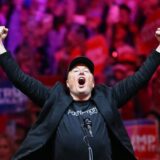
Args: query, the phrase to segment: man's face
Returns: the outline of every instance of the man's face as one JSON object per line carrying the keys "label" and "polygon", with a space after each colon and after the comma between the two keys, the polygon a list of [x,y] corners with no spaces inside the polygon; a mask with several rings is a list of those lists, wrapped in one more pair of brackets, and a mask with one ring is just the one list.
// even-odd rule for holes
{"label": "man's face", "polygon": [[94,79],[93,75],[90,71],[86,66],[82,64],[79,64],[73,68],[68,74],[67,80],[66,83],[68,88],[69,88],[71,96],[74,98],[72,99],[79,100],[86,100],[91,97],[91,92],[94,86]]}

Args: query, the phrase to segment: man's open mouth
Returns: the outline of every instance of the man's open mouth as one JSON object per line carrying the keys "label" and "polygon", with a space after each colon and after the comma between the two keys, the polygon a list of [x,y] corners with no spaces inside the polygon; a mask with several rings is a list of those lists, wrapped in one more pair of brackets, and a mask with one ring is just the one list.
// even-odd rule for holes
{"label": "man's open mouth", "polygon": [[84,85],[86,80],[85,79],[84,77],[79,77],[78,81],[79,85]]}

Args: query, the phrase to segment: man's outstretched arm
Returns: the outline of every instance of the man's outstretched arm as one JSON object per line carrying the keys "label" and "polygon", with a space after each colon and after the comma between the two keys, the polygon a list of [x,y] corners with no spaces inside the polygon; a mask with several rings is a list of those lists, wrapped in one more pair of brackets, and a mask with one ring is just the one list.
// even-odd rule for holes
{"label": "man's outstretched arm", "polygon": [[43,85],[38,81],[31,77],[27,75],[23,72],[21,70],[15,61],[7,51],[3,44],[3,40],[6,38],[8,31],[8,29],[3,26],[0,26],[0,64],[10,80],[12,81],[12,83],[26,95],[30,98],[36,103],[42,107],[45,102],[45,101],[49,95],[49,89]]}

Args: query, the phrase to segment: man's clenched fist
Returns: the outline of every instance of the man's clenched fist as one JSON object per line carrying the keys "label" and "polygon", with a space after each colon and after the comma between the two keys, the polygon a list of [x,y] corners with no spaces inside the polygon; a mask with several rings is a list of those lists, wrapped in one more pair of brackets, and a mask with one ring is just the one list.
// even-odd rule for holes
{"label": "man's clenched fist", "polygon": [[1,40],[5,39],[8,33],[8,29],[6,28],[4,27],[6,26],[0,26],[0,40]]}

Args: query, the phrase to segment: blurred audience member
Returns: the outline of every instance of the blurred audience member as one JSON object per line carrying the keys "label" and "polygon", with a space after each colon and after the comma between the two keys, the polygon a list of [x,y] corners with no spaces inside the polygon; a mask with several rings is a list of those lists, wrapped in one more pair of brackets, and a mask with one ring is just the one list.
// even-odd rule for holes
{"label": "blurred audience member", "polygon": [[14,56],[15,52],[15,48],[16,49],[19,44],[20,46],[22,39],[23,41],[23,36],[21,34],[21,23],[20,25],[21,14],[23,10],[25,7],[23,5],[23,0],[13,0],[12,2],[12,6],[11,13],[8,23],[9,29],[10,27],[9,34],[7,42],[7,45],[9,49],[13,54]]}
{"label": "blurred audience member", "polygon": [[3,2],[2,5],[0,2],[0,25],[2,25],[6,26],[8,21],[6,20],[9,18],[9,14],[10,8],[8,3],[7,2]]}
{"label": "blurred audience member", "polygon": [[18,149],[24,140],[27,134],[29,127],[28,129],[28,125],[24,124],[21,122],[16,122],[15,137],[14,142],[16,151]]}
{"label": "blurred audience member", "polygon": [[14,145],[10,137],[5,134],[0,134],[0,160],[11,160],[11,158],[14,152]]}

